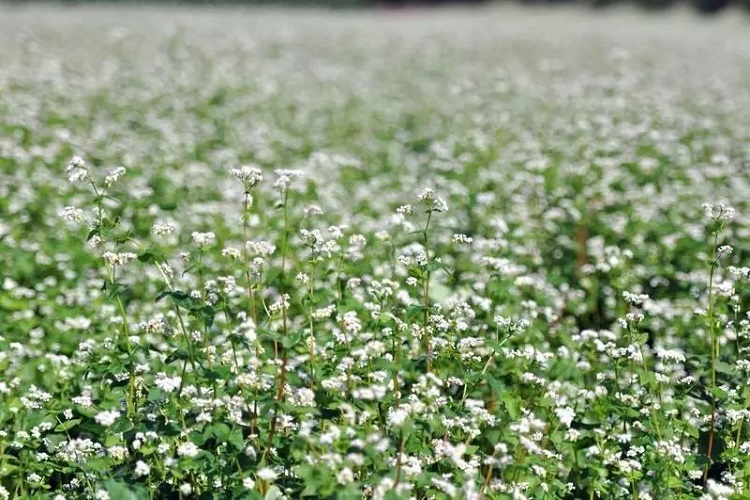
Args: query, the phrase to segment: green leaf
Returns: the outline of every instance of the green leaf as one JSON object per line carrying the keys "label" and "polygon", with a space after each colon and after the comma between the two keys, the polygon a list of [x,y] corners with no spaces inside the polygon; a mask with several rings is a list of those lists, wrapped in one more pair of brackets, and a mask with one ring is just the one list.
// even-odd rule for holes
{"label": "green leaf", "polygon": [[204,305],[202,306],[195,306],[190,309],[190,315],[199,319],[203,321],[208,328],[213,324],[215,318],[216,312],[215,308],[209,305]]}
{"label": "green leaf", "polygon": [[424,308],[424,306],[420,305],[413,305],[408,308],[406,312],[406,321],[410,321],[417,317],[421,314],[423,314]]}
{"label": "green leaf", "polygon": [[146,497],[137,494],[129,488],[128,484],[112,480],[105,481],[104,486],[106,490],[110,495],[111,498],[121,500],[141,500]]}
{"label": "green leaf", "polygon": [[216,423],[211,425],[208,429],[212,435],[216,437],[218,441],[226,441],[230,433],[230,430],[229,426],[223,423]]}
{"label": "green leaf", "polygon": [[640,333],[633,335],[633,339],[636,344],[639,345],[643,345],[647,343],[648,339],[648,334],[646,333]]}
{"label": "green leaf", "polygon": [[200,447],[202,447],[212,436],[210,429],[206,429],[201,433],[193,432],[190,436],[190,441]]}
{"label": "green leaf", "polygon": [[138,260],[141,262],[157,262],[157,257],[153,252],[149,251],[143,253],[138,256]]}
{"label": "green leaf", "polygon": [[54,430],[57,432],[64,432],[72,428],[80,423],[81,423],[82,419],[78,418],[80,419],[72,419],[64,422],[55,427]]}
{"label": "green leaf", "polygon": [[167,292],[167,294],[175,305],[189,310],[193,307],[195,307],[195,304],[192,298],[185,292],[178,290]]}
{"label": "green leaf", "polygon": [[235,449],[239,451],[244,450],[245,446],[245,440],[240,427],[235,427],[227,437],[227,442],[232,445]]}
{"label": "green leaf", "polygon": [[148,393],[147,400],[151,402],[160,402],[166,399],[165,393],[161,390],[157,388],[151,388]]}
{"label": "green leaf", "polygon": [[164,363],[168,365],[175,361],[189,359],[190,357],[190,353],[188,349],[184,348],[180,348],[176,350],[165,359]]}
{"label": "green leaf", "polygon": [[427,264],[426,269],[430,272],[432,272],[440,270],[445,269],[445,265],[443,263],[439,261],[433,260]]}
{"label": "green leaf", "polygon": [[281,344],[285,349],[289,349],[299,344],[303,336],[301,333],[292,333],[281,338]]}
{"label": "green leaf", "polygon": [[408,276],[416,278],[420,280],[422,279],[424,275],[424,271],[420,268],[415,266],[413,266],[408,269]]}
{"label": "green leaf", "polygon": [[305,489],[301,492],[300,496],[303,497],[317,497],[318,495],[317,483],[312,483],[308,481],[304,482],[306,483]]}
{"label": "green leaf", "polygon": [[225,380],[229,378],[231,374],[230,368],[226,366],[219,366],[209,370],[205,370],[205,376],[207,380]]}
{"label": "green leaf", "polygon": [[515,420],[521,417],[521,413],[520,408],[521,408],[520,404],[516,397],[511,394],[507,393],[501,395],[501,400],[506,410],[511,419]]}
{"label": "green leaf", "polygon": [[120,418],[110,427],[110,431],[114,433],[124,433],[129,431],[133,429],[133,425],[131,421],[126,418]]}
{"label": "green leaf", "polygon": [[250,342],[246,336],[241,334],[233,333],[229,335],[229,337],[230,342],[235,342],[238,346],[248,347],[251,345]]}
{"label": "green leaf", "polygon": [[732,365],[728,363],[721,361],[717,361],[716,366],[716,372],[726,375],[734,376],[737,372],[736,368]]}
{"label": "green leaf", "polygon": [[119,244],[122,244],[127,242],[131,240],[133,235],[132,230],[128,230],[119,234],[115,237],[115,242]]}
{"label": "green leaf", "polygon": [[680,489],[684,487],[684,481],[681,479],[675,476],[668,476],[665,483],[668,488],[673,489]]}
{"label": "green leaf", "polygon": [[692,425],[689,424],[684,426],[682,430],[687,434],[693,438],[696,439],[700,438],[699,437],[699,429],[696,427]]}
{"label": "green leaf", "polygon": [[728,395],[728,393],[724,390],[718,387],[710,387],[709,389],[708,387],[708,392],[715,398],[719,400],[723,400],[727,399]]}

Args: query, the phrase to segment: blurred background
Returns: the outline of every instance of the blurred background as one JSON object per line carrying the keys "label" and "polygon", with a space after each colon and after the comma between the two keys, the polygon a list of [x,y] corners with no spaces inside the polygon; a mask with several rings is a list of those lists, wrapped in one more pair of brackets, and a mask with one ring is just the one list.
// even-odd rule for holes
{"label": "blurred background", "polygon": [[[593,9],[603,9],[616,5],[631,4],[646,10],[657,12],[676,6],[687,5],[698,12],[706,14],[714,14],[729,8],[740,7],[746,14],[750,14],[750,0],[62,0],[57,3],[74,4],[101,3],[105,4],[122,3],[156,4],[160,5],[179,4],[223,4],[257,6],[289,6],[322,8],[341,8],[345,9],[358,8],[383,9],[414,9],[445,5],[474,5],[505,2],[541,6],[567,5],[574,4]],[[0,0],[0,4],[9,4],[24,5],[42,3],[35,0]]]}

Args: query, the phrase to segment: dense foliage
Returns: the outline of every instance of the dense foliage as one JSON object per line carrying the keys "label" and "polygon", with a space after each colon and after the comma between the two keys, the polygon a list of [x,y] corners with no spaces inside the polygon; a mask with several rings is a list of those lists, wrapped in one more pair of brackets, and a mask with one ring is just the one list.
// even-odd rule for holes
{"label": "dense foliage", "polygon": [[559,498],[747,498],[750,490],[748,261],[750,172],[750,33],[730,19],[707,27],[684,17],[645,19],[621,13],[588,25],[580,14],[501,11],[439,13],[418,17],[139,10],[56,10],[49,8],[0,14],[0,370],[0,498]]}

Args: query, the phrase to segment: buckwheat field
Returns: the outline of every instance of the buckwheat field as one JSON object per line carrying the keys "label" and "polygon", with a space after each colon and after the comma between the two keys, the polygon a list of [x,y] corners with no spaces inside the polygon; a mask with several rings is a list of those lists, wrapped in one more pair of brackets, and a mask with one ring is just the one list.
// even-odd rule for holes
{"label": "buckwheat field", "polygon": [[477,10],[329,12],[125,7],[4,7],[0,18],[0,499],[266,499],[295,498],[388,499],[750,499],[750,245],[750,32],[746,18],[699,19],[680,12],[653,17],[629,11],[539,10],[487,7]]}

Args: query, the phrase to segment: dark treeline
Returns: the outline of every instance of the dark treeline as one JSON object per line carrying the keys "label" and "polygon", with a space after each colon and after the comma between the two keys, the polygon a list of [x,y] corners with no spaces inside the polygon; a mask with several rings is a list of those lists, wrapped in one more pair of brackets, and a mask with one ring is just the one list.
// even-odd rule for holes
{"label": "dark treeline", "polygon": [[[501,1],[516,2],[536,5],[569,4],[577,3],[592,8],[603,8],[618,4],[633,3],[646,9],[657,10],[664,9],[678,4],[687,2],[697,10],[707,14],[716,13],[730,6],[742,6],[750,13],[750,0],[60,0],[64,3],[70,4],[91,3],[140,3],[163,4],[211,4],[256,5],[319,6],[335,8],[354,8],[359,7],[393,9],[419,7],[425,7],[437,5],[473,5]],[[33,4],[35,0],[0,0],[0,4],[4,3],[17,4]]]}

